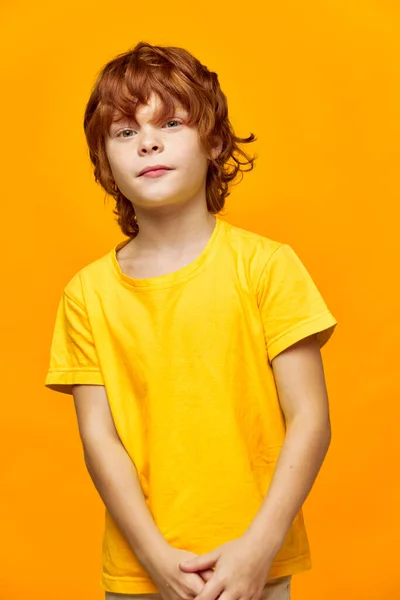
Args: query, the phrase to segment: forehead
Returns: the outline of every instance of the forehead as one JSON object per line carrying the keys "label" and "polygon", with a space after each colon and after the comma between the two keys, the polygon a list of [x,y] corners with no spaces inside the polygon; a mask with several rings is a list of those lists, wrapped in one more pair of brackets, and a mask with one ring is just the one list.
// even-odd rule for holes
{"label": "forehead", "polygon": [[[133,122],[137,123],[141,122],[150,121],[155,122],[166,117],[167,115],[167,108],[166,106],[160,97],[153,93],[150,97],[147,104],[139,104],[135,107],[133,107],[130,115],[122,114],[117,111],[116,110],[113,116],[111,125],[115,124],[118,125],[122,122]],[[183,116],[189,115],[187,110],[177,99],[173,99],[173,114]]]}
{"label": "forehead", "polygon": [[[141,112],[143,114],[153,114],[157,112],[161,111],[165,108],[165,104],[163,100],[159,95],[152,91],[147,104],[141,105],[138,107],[137,112]],[[179,111],[186,112],[184,107],[177,98],[171,98],[175,111]]]}
{"label": "forehead", "polygon": [[[135,117],[143,119],[149,119],[160,113],[164,112],[165,108],[162,103],[154,104],[150,103],[146,105],[142,105],[138,106],[135,112]],[[186,114],[187,112],[185,108],[178,103],[174,103],[174,111],[173,109],[174,114]]]}

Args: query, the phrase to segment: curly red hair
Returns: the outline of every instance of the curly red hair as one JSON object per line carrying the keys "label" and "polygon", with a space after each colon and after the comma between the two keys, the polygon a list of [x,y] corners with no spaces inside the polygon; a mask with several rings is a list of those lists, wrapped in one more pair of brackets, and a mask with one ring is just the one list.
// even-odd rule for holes
{"label": "curly red hair", "polygon": [[[114,180],[105,150],[105,137],[113,121],[124,117],[134,118],[138,107],[147,104],[153,92],[161,98],[161,108],[153,121],[160,125],[172,118],[177,101],[187,110],[189,117],[187,123],[197,127],[200,139],[208,156],[216,140],[222,140],[222,151],[215,160],[210,158],[206,181],[206,198],[208,211],[212,214],[220,213],[225,204],[225,199],[229,195],[228,186],[240,172],[253,170],[255,157],[251,157],[238,147],[238,143],[249,143],[258,139],[252,134],[247,138],[236,137],[228,117],[227,99],[220,87],[217,74],[210,71],[185,49],[167,46],[155,46],[142,41],[131,50],[117,56],[102,68],[87,103],[84,116],[84,130],[89,149],[90,159],[94,166],[94,177],[107,193],[115,198],[117,220],[122,232],[129,237],[135,237],[139,231],[133,204],[118,189]],[[242,163],[236,155],[245,158]]]}

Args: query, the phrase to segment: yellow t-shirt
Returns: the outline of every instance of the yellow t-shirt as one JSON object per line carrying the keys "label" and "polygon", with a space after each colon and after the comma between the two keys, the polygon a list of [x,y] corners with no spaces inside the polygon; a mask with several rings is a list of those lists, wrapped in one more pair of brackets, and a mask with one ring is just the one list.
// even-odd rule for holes
{"label": "yellow t-shirt", "polygon": [[[115,254],[128,240],[121,241],[106,254],[83,268],[67,283],[59,303],[50,355],[50,364],[45,383],[48,388],[71,395],[71,384],[97,384],[105,386],[116,428],[124,446],[136,466],[146,502],[160,531],[171,546],[202,554],[243,534],[259,510],[269,486],[277,459],[285,437],[285,423],[276,391],[271,362],[278,353],[306,336],[317,333],[321,346],[327,342],[337,324],[308,272],[290,246],[229,224],[218,216],[210,240],[196,259],[175,272],[145,279],[134,279],[122,272]],[[126,594],[157,592],[156,588],[106,509],[102,554],[102,589]],[[270,571],[270,578],[293,574],[311,568],[310,551],[301,509],[293,523]]]}

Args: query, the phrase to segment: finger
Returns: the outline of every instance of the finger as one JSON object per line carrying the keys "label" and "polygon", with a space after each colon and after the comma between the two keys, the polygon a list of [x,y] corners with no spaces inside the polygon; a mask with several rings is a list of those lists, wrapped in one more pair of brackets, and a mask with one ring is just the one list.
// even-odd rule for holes
{"label": "finger", "polygon": [[185,576],[189,577],[188,582],[190,586],[191,591],[191,595],[195,597],[200,594],[204,587],[205,583],[200,574],[201,573],[196,573],[192,574],[188,574]]}
{"label": "finger", "polygon": [[206,582],[211,578],[214,573],[215,572],[211,569],[206,569],[208,570],[200,571],[198,573],[202,578],[204,582]]}
{"label": "finger", "polygon": [[196,596],[195,600],[216,600],[220,594],[224,591],[224,585],[215,577],[211,577],[207,583],[204,586],[201,592]]}
{"label": "finger", "polygon": [[214,566],[218,558],[219,554],[217,551],[214,551],[194,558],[190,560],[179,563],[180,568],[184,571],[190,572],[209,569]]}
{"label": "finger", "polygon": [[229,593],[225,590],[219,595],[218,600],[231,600]]}

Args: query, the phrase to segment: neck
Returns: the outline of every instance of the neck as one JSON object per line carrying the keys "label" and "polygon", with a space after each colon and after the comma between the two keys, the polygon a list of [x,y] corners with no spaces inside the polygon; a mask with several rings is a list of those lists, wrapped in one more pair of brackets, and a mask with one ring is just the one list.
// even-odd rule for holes
{"label": "neck", "polygon": [[216,218],[208,212],[205,202],[204,205],[177,211],[164,214],[160,211],[153,211],[149,214],[135,208],[139,230],[138,234],[129,244],[135,252],[157,253],[174,252],[204,244],[209,238],[216,224]]}

